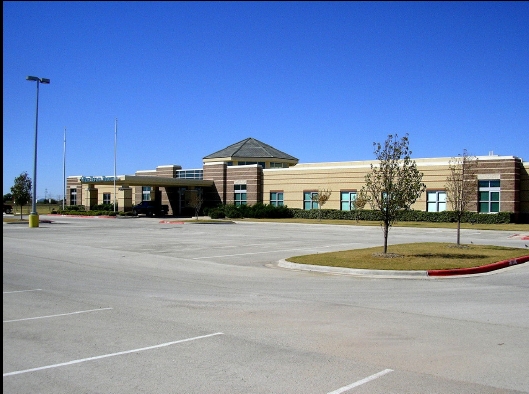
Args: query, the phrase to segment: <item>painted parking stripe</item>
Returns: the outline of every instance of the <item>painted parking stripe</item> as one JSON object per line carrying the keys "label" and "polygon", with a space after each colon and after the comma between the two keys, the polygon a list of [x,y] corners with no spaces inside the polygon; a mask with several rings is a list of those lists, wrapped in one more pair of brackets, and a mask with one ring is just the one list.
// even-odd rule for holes
{"label": "painted parking stripe", "polygon": [[32,290],[27,290],[11,291],[3,292],[3,294],[7,294],[16,293],[25,292],[38,291],[42,291],[42,289],[30,289]]}
{"label": "painted parking stripe", "polygon": [[[230,257],[250,255],[267,254],[279,252],[293,251],[300,250],[311,250],[310,247],[306,247],[302,248],[296,248],[278,249],[270,250],[259,252],[253,252],[233,254],[222,255],[212,256],[205,256],[192,258],[192,260],[198,260],[214,258]],[[320,248],[329,248],[344,245],[351,245],[357,243],[340,243],[342,244],[337,244],[311,248],[316,250]]]}
{"label": "painted parking stripe", "polygon": [[114,353],[103,355],[87,358],[75,360],[67,362],[56,364],[35,368],[11,372],[3,374],[3,378],[4,377],[38,371],[48,369],[71,365],[110,357],[122,355],[155,349],[172,345],[206,338],[224,334],[221,331],[216,333],[190,338],[169,342],[147,347]]}
{"label": "painted parking stripe", "polygon": [[388,373],[394,371],[390,369],[386,369],[363,379],[346,386],[345,386],[334,391],[327,393],[330,394],[338,394],[343,393],[353,388],[357,387],[375,379],[376,379]]}
{"label": "painted parking stripe", "polygon": [[49,318],[64,316],[91,312],[107,310],[111,310],[113,308],[100,308],[98,309],[86,310],[60,314],[52,315],[42,316],[27,318],[11,320],[3,321],[3,323],[16,322],[30,320]]}

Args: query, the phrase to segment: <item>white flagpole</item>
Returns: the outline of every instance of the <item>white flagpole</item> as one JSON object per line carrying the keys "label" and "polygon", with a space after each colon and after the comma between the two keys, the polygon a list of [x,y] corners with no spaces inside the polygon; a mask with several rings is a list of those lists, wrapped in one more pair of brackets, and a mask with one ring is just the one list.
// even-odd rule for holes
{"label": "white flagpole", "polygon": [[116,160],[117,140],[117,117],[115,120],[115,132],[114,151],[114,212],[116,212],[116,166]]}
{"label": "white flagpole", "polygon": [[63,201],[62,206],[63,210],[65,209],[66,191],[66,174],[65,170],[66,154],[66,126],[64,129],[64,138],[63,157]]}

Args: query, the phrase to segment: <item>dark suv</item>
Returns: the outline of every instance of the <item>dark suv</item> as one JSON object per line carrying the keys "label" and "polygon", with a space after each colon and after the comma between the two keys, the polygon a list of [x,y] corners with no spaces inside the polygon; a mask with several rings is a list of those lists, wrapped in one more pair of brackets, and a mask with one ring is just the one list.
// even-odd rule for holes
{"label": "dark suv", "polygon": [[134,206],[133,209],[133,215],[145,214],[147,216],[165,216],[168,212],[168,205],[164,205],[158,204],[153,201],[142,201],[141,203]]}

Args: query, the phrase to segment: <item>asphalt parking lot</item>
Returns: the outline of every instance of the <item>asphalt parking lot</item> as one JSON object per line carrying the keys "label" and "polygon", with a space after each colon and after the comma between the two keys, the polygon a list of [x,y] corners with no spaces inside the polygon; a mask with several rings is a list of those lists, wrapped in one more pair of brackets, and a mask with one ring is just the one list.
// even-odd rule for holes
{"label": "asphalt parking lot", "polygon": [[[233,224],[193,224],[152,218],[124,219],[58,218],[37,228],[3,224],[3,388],[5,393],[402,393],[529,393],[529,264],[469,277],[416,279],[360,277],[288,270],[277,266],[279,260],[296,255],[381,245],[383,232],[375,227],[237,222]],[[390,231],[389,244],[410,242],[455,242],[455,230],[395,228]],[[525,242],[510,232],[462,230],[462,242],[523,247]]]}

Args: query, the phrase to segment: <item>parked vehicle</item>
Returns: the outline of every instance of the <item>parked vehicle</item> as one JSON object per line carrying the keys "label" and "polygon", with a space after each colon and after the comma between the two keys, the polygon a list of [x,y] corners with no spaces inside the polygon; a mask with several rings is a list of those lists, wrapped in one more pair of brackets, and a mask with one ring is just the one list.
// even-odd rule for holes
{"label": "parked vehicle", "polygon": [[3,206],[3,213],[10,214],[12,213],[12,206],[8,204],[4,203]]}
{"label": "parked vehicle", "polygon": [[169,206],[167,205],[158,204],[154,201],[142,201],[142,202],[134,206],[132,211],[134,215],[144,214],[149,217],[154,216],[163,216],[167,214],[169,210]]}

